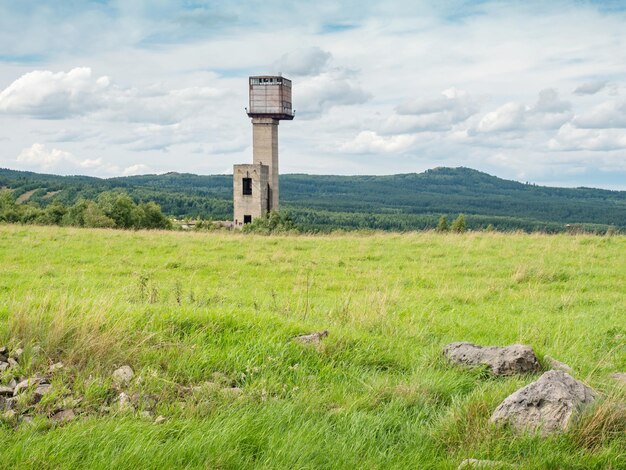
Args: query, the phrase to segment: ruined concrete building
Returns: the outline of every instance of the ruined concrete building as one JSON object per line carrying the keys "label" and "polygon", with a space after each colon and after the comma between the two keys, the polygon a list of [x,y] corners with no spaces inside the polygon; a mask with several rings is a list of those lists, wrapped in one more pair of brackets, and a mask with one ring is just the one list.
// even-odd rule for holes
{"label": "ruined concrete building", "polygon": [[256,218],[265,216],[270,210],[278,210],[279,206],[278,140],[278,125],[280,120],[291,120],[295,117],[292,108],[292,82],[281,76],[254,76],[249,78],[249,107],[246,109],[248,116],[252,118],[253,134],[253,164],[234,164],[233,173],[234,227],[239,228]]}

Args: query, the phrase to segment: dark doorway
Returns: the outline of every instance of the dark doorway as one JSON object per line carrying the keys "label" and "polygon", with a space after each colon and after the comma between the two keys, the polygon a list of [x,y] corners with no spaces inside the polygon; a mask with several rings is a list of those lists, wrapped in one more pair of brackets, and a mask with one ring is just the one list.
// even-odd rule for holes
{"label": "dark doorway", "polygon": [[269,184],[267,186],[267,211],[269,212],[271,209],[272,194],[272,190]]}
{"label": "dark doorway", "polygon": [[243,195],[252,195],[252,179],[250,178],[244,177],[243,180]]}
{"label": "dark doorway", "polygon": [[247,224],[252,222],[252,216],[250,215],[244,215],[244,221],[243,219],[244,224]]}

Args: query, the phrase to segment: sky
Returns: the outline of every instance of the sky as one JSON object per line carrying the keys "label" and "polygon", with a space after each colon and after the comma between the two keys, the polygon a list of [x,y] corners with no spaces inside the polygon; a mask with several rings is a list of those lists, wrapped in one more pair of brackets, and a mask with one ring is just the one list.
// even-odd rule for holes
{"label": "sky", "polygon": [[421,172],[429,168],[465,166],[508,179],[554,186],[587,186],[626,190],[626,1],[569,0],[533,1],[303,1],[37,0],[0,0],[0,167],[58,174],[83,174],[104,177],[176,171],[204,174],[232,173],[232,164],[251,162],[251,124],[246,112],[249,75],[282,74],[292,80],[296,118],[279,125],[280,173],[341,174],[388,174]]}

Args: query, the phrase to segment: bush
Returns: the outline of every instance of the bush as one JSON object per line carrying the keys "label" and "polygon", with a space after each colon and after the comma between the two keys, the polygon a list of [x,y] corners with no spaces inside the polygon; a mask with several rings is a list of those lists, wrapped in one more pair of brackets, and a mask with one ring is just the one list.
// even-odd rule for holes
{"label": "bush", "polygon": [[299,232],[299,231],[288,213],[282,213],[275,211],[271,211],[264,217],[254,219],[251,223],[244,225],[243,230],[244,233],[258,233],[265,234],[290,233]]}
{"label": "bush", "polygon": [[436,230],[438,232],[446,232],[449,230],[447,218],[444,214],[439,219],[439,221]]}
{"label": "bush", "polygon": [[464,214],[460,214],[453,222],[451,226],[451,231],[457,233],[462,233],[466,231],[466,225],[465,218]]}

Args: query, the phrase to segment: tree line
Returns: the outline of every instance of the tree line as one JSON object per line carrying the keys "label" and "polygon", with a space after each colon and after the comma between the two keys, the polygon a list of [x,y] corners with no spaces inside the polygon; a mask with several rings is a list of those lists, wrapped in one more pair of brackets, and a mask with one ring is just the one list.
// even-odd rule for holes
{"label": "tree line", "polygon": [[160,206],[154,202],[136,203],[126,193],[113,191],[100,193],[95,200],[79,199],[73,204],[68,206],[58,201],[53,202],[45,207],[33,202],[18,204],[12,191],[8,189],[1,189],[0,194],[0,222],[48,225],[58,225],[101,228],[138,229],[172,229],[172,222],[162,212]]}

